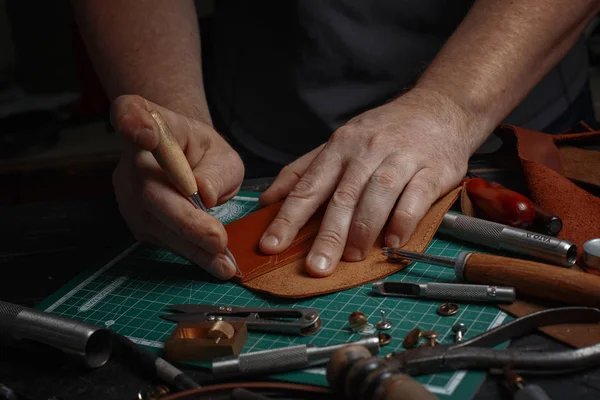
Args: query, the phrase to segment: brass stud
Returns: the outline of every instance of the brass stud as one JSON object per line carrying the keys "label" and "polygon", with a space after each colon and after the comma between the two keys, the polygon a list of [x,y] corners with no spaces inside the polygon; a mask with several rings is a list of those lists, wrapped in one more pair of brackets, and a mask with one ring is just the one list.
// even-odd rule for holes
{"label": "brass stud", "polygon": [[379,332],[378,335],[379,340],[379,344],[382,346],[384,346],[390,343],[392,339],[391,335],[387,334],[388,333]]}
{"label": "brass stud", "polygon": [[449,316],[454,315],[458,312],[459,308],[457,304],[453,303],[444,303],[438,307],[437,312],[439,315],[444,316]]}
{"label": "brass stud", "polygon": [[420,329],[418,328],[414,328],[407,334],[402,344],[404,348],[410,349],[416,347],[419,342],[420,338],[422,337],[422,333]]}
{"label": "brass stud", "polygon": [[352,331],[357,332],[363,331],[367,326],[368,325],[368,321],[365,314],[363,312],[359,311],[355,311],[350,314],[349,319],[349,323],[352,330]]}

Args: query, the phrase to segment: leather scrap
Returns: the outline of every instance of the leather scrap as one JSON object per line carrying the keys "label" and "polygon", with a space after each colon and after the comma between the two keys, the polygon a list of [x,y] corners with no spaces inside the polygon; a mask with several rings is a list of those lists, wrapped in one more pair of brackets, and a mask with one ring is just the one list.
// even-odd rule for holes
{"label": "leather scrap", "polygon": [[[335,292],[359,286],[369,282],[383,278],[401,270],[410,264],[410,262],[390,264],[381,254],[384,241],[381,234],[366,259],[358,262],[349,262],[341,261],[337,266],[333,274],[324,278],[316,278],[309,275],[305,272],[305,257],[299,258],[292,262],[281,266],[269,272],[240,283],[246,287],[255,291],[286,298],[303,298]],[[403,248],[412,251],[424,251],[432,239],[440,224],[443,217],[458,198],[461,188],[458,187],[439,199],[432,206],[428,212],[418,225],[413,235],[409,241]]]}
{"label": "leather scrap", "polygon": [[[513,126],[503,125],[496,132],[506,145],[513,145],[516,149],[532,200],[546,210],[560,217],[563,223],[563,228],[558,237],[575,243],[579,250],[578,262],[581,266],[582,245],[585,241],[600,236],[600,199],[580,187],[572,181],[578,179],[587,182],[595,183],[597,173],[600,169],[600,157],[593,157],[594,153],[585,153],[585,159],[592,164],[576,162],[576,158],[584,153],[570,148],[577,144],[600,143],[600,132],[593,131],[587,126],[582,124],[570,133],[559,135],[550,135]],[[540,328],[541,331],[562,342],[577,348],[583,348],[600,342],[600,326],[596,324],[567,324]],[[509,305],[499,305],[499,308],[514,316],[519,317],[547,308],[547,306],[520,299]],[[468,211],[468,196],[460,204],[466,204],[464,209]],[[599,273],[588,268],[589,273]],[[576,133],[579,129],[588,132]],[[573,269],[581,269],[576,265]]]}

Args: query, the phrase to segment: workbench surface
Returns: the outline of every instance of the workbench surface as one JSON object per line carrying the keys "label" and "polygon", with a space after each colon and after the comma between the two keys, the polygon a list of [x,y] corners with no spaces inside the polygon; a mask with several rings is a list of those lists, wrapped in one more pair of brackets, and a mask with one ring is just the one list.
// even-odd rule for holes
{"label": "workbench surface", "polygon": [[[113,196],[97,198],[63,202],[5,206],[0,212],[0,218],[3,222],[0,228],[0,263],[4,276],[0,283],[0,299],[28,306],[37,304],[80,272],[80,260],[85,259],[88,254],[95,253],[94,263],[104,264],[135,242],[120,217]],[[48,349],[22,348],[3,343],[0,349],[0,382],[35,399],[46,399],[52,396],[57,396],[63,399],[134,399],[139,389],[150,383],[146,378],[112,360],[105,366],[93,371],[80,370],[75,364],[66,361],[62,354]],[[600,397],[600,368],[587,373],[570,376],[529,378],[528,381],[538,383],[555,399],[569,398],[596,399]],[[532,347],[551,350],[567,347],[545,336],[535,334],[514,341],[510,347]],[[489,376],[473,399],[497,399],[512,398],[495,378]],[[245,185],[244,190],[261,190],[264,182],[251,181]],[[207,374],[197,370],[190,370],[190,375],[202,382],[208,378]]]}

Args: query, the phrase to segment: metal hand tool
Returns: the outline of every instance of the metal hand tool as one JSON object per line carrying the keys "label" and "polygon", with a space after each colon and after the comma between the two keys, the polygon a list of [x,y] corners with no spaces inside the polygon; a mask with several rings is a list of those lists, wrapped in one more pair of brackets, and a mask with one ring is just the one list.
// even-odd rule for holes
{"label": "metal hand tool", "polygon": [[576,245],[571,242],[550,236],[524,230],[486,220],[463,215],[453,212],[447,212],[444,217],[437,232],[462,240],[498,250],[504,250],[514,253],[532,257],[553,264],[565,267],[570,267],[574,265],[577,259],[578,250]]}
{"label": "metal hand tool", "polygon": [[464,251],[459,253],[456,258],[445,257],[407,251],[399,249],[385,247],[384,252],[390,262],[397,262],[404,259],[434,264],[454,269],[457,277],[463,281],[482,284],[514,287],[518,295],[526,295],[570,305],[582,305],[596,307],[600,306],[600,277],[595,275],[570,269],[557,267],[546,264],[524,260]]}
{"label": "metal hand tool", "polygon": [[161,318],[175,322],[227,321],[245,321],[248,331],[274,332],[307,336],[316,333],[321,326],[320,314],[316,309],[308,308],[266,308],[238,307],[195,304],[168,305],[169,310],[176,314],[161,315]]}
{"label": "metal hand tool", "polygon": [[515,301],[516,296],[515,289],[510,287],[468,284],[446,283],[417,283],[398,281],[377,281],[372,284],[372,291],[380,295],[389,296],[415,298],[436,299],[460,301],[511,303]]}
{"label": "metal hand tool", "polygon": [[252,375],[262,375],[302,369],[327,363],[333,353],[337,350],[350,344],[364,346],[374,355],[380,351],[379,339],[376,335],[361,338],[356,342],[320,347],[310,345],[300,345],[242,354],[238,356],[225,357],[214,360],[212,366],[213,375],[217,379],[237,377]]}
{"label": "metal hand tool", "polygon": [[105,364],[110,357],[112,350],[111,334],[109,330],[80,321],[6,302],[0,300],[0,329],[17,340],[26,339],[45,344],[58,349],[68,354],[76,356],[80,360],[89,368],[96,368]]}
{"label": "metal hand tool", "polygon": [[[166,174],[179,191],[189,199],[195,207],[207,213],[207,209],[200,197],[195,177],[183,151],[172,134],[168,126],[158,111],[153,110],[150,113],[156,122],[159,128],[159,143],[156,149],[151,152]],[[235,259],[229,250],[226,247],[224,251],[235,267],[239,276],[243,275]]]}
{"label": "metal hand tool", "polygon": [[[588,307],[562,307],[543,310],[532,313],[491,329],[475,337],[457,342],[410,349],[396,353],[391,353],[385,357],[386,362],[382,365],[387,371],[417,376],[460,370],[502,370],[507,367],[521,374],[558,374],[597,367],[600,360],[600,344],[574,349],[551,351],[534,351],[515,348],[499,349],[493,348],[504,342],[530,333],[542,327],[574,323],[591,324],[600,323],[600,309]],[[367,379],[372,370],[361,375],[360,366],[358,364],[347,373],[351,374],[356,370],[355,380]]]}
{"label": "metal hand tool", "polygon": [[505,385],[513,394],[513,400],[552,400],[544,390],[539,385],[533,384],[526,384],[524,378],[507,368],[503,372]]}

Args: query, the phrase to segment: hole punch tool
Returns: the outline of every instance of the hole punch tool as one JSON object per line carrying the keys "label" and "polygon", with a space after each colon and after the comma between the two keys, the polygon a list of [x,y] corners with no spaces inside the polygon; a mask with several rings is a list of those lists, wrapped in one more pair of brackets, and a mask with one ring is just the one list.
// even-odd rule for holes
{"label": "hole punch tool", "polygon": [[309,336],[315,334],[320,328],[322,324],[319,312],[315,309],[309,308],[266,308],[240,307],[194,304],[168,305],[168,310],[174,314],[161,315],[161,318],[174,322],[202,322],[206,321],[245,322],[248,330],[253,331],[271,333],[280,333],[303,336]]}

